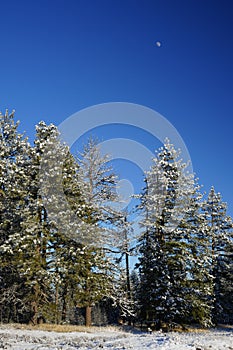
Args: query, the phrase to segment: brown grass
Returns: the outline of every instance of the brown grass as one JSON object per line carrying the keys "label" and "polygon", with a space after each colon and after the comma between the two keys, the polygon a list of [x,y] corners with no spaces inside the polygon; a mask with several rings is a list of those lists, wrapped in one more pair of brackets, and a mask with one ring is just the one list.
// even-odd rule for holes
{"label": "brown grass", "polygon": [[81,332],[92,333],[96,331],[112,330],[112,331],[116,330],[116,327],[111,326],[105,327],[95,327],[93,326],[89,327],[73,325],[66,325],[48,324],[44,323],[44,324],[33,325],[19,324],[9,324],[1,325],[2,328],[8,327],[16,329],[29,330],[41,330],[50,332],[54,331],[55,332],[62,332],[66,333],[73,332]]}
{"label": "brown grass", "polygon": [[[131,331],[135,329],[131,327],[111,326],[98,327],[94,326],[89,327],[74,325],[68,325],[46,324],[46,323],[33,326],[33,325],[12,323],[10,324],[0,324],[0,328],[10,328],[26,330],[41,330],[49,332],[60,332],[64,333],[77,332],[91,333],[109,330],[110,331],[122,331],[120,330]],[[197,325],[187,326],[185,330],[181,327],[177,327],[174,331],[178,332],[182,332],[186,331],[187,332],[200,333],[210,331],[210,329],[203,328]],[[225,325],[220,325],[216,328],[224,329],[233,330],[233,326]],[[140,327],[134,328],[140,330]]]}

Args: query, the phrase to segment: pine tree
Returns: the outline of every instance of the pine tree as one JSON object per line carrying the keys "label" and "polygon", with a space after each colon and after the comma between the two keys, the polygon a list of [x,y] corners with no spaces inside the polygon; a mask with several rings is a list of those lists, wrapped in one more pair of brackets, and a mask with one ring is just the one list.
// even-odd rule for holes
{"label": "pine tree", "polygon": [[27,187],[28,183],[27,170],[29,162],[29,155],[30,147],[26,138],[18,132],[18,128],[19,122],[14,122],[14,112],[10,113],[6,112],[4,115],[0,113],[0,222],[0,243],[1,285],[1,301],[7,321],[11,320],[18,321],[20,312],[21,320],[25,311],[25,306],[22,299],[25,294],[24,287],[24,279],[18,268],[21,263],[21,254],[17,249],[18,243],[21,239],[23,230],[22,226],[23,220],[23,213],[27,204]]}
{"label": "pine tree", "polygon": [[[94,303],[93,296],[93,286],[90,290],[88,279],[93,281],[91,283],[95,285],[102,285],[98,280],[104,275],[108,284],[103,284],[102,293],[102,297],[112,297],[112,291],[109,287],[109,280],[113,284],[116,268],[113,262],[113,255],[108,253],[113,251],[112,247],[115,247],[119,241],[117,233],[119,220],[121,219],[121,215],[114,205],[119,200],[116,191],[116,184],[117,178],[109,164],[109,155],[101,156],[100,149],[96,140],[90,138],[84,148],[83,152],[79,155],[78,160],[79,167],[78,174],[81,192],[87,205],[90,210],[86,218],[87,222],[93,226],[96,234],[93,237],[92,245],[96,254],[95,261],[99,261],[99,265],[94,266],[96,271],[102,271],[100,274],[91,272],[94,268],[88,267],[86,271],[86,302],[87,319],[90,320],[90,306]],[[92,255],[93,248],[89,248]],[[91,277],[87,277],[91,274]]]}
{"label": "pine tree", "polygon": [[51,262],[51,243],[50,232],[51,228],[49,224],[47,212],[42,200],[40,192],[40,178],[39,180],[41,158],[46,146],[46,139],[50,138],[54,129],[51,125],[49,129],[44,123],[40,123],[40,125],[37,129],[37,134],[34,147],[30,147],[28,154],[28,160],[26,170],[26,204],[21,213],[22,222],[21,223],[21,231],[18,237],[12,235],[8,241],[8,245],[14,246],[13,252],[14,256],[20,255],[17,264],[17,269],[22,277],[24,294],[21,298],[25,306],[25,321],[29,321],[36,325],[38,319],[41,315],[48,317],[48,307],[51,301],[51,283],[52,281],[49,266]]}
{"label": "pine tree", "polygon": [[200,187],[196,180],[193,188],[193,192],[190,198],[190,204],[184,219],[182,220],[183,224],[181,227],[186,244],[186,253],[188,258],[186,262],[187,275],[186,292],[186,314],[184,320],[191,322],[198,323],[205,327],[213,326],[212,318],[213,302],[213,278],[211,270],[211,251],[209,245],[209,240],[207,231],[207,221],[202,213],[203,201],[203,196],[200,191]]}
{"label": "pine tree", "polygon": [[232,287],[233,277],[232,272],[233,234],[233,228],[232,219],[227,214],[227,205],[222,201],[221,194],[215,192],[214,187],[212,187],[208,195],[208,199],[204,202],[203,209],[208,226],[208,230],[207,232],[209,240],[209,245],[211,253],[211,271],[213,276],[215,307],[213,311],[213,318],[215,323],[222,320],[231,318],[232,308],[232,293],[233,289]]}
{"label": "pine tree", "polygon": [[224,250],[220,253],[217,260],[216,277],[216,307],[217,315],[216,320],[218,323],[233,324],[233,236],[232,231],[224,245]]}
{"label": "pine tree", "polygon": [[[46,207],[46,194],[49,201],[54,194],[53,189],[56,189],[56,182],[53,183],[54,187],[51,186],[51,177],[41,176],[41,166],[49,159],[44,156],[50,146],[52,150],[51,155],[56,154],[56,159],[60,159],[60,163],[56,164],[58,168],[62,169],[61,174],[62,190],[67,201],[72,210],[77,211],[77,216],[81,216],[82,208],[81,204],[80,194],[75,177],[76,173],[75,162],[65,148],[59,141],[57,128],[53,125],[48,126],[42,121],[37,127],[37,133],[34,147],[29,147],[26,160],[23,164],[25,169],[24,178],[25,201],[24,206],[20,208],[20,230],[15,230],[10,234],[2,247],[10,256],[11,261],[14,261],[14,267],[20,277],[20,282],[14,275],[14,279],[17,283],[21,293],[18,299],[23,306],[24,310],[24,317],[23,321],[30,321],[36,324],[39,317],[43,315],[47,320],[54,321],[63,319],[67,302],[68,289],[70,290],[71,281],[73,284],[72,288],[77,289],[73,281],[70,277],[68,287],[63,283],[66,278],[68,281],[67,274],[63,272],[62,276],[59,275],[61,270],[65,271],[65,267],[74,271],[78,264],[69,258],[74,252],[77,244],[69,238],[70,222],[67,223],[65,219],[62,222],[68,237],[64,233],[59,231],[59,225],[53,220],[51,220],[51,213],[47,211],[52,207]],[[57,262],[60,247],[62,247],[63,264],[59,266]],[[56,214],[59,210],[59,198],[52,204]],[[60,294],[57,294],[57,285],[64,286],[59,288]],[[42,187],[41,183],[41,179],[46,180]],[[54,164],[48,164],[48,169]],[[54,310],[56,316],[53,318]],[[57,180],[55,175],[53,179]],[[63,278],[58,279],[58,276]]]}
{"label": "pine tree", "polygon": [[35,144],[40,161],[39,182],[39,192],[38,192],[46,212],[46,220],[49,226],[49,234],[48,245],[49,249],[47,259],[53,294],[51,306],[54,313],[54,317],[53,321],[57,323],[69,321],[70,313],[80,301],[85,288],[82,284],[83,276],[86,270],[85,266],[90,264],[86,255],[86,247],[83,243],[83,239],[89,238],[84,235],[94,228],[87,224],[87,219],[89,211],[84,199],[81,195],[78,178],[78,166],[68,147],[61,143],[57,128],[52,124],[48,126],[42,122],[37,127],[37,137]]}
{"label": "pine tree", "polygon": [[[56,131],[46,142],[46,149],[41,164],[41,174],[40,178],[41,194],[47,210],[50,224],[54,225],[53,232],[51,239],[54,252],[52,262],[55,280],[55,302],[56,314],[61,313],[61,320],[58,316],[56,321],[66,322],[69,308],[77,306],[86,307],[86,325],[91,325],[91,307],[109,292],[109,282],[110,278],[108,261],[102,249],[101,232],[106,230],[100,226],[109,222],[104,212],[106,200],[110,201],[112,193],[107,187],[112,185],[113,174],[106,179],[106,169],[94,151],[88,159],[90,154],[86,152],[86,158],[82,158],[83,163],[88,166],[87,158],[91,165],[89,170],[76,163],[68,148],[59,142],[59,136]],[[99,175],[99,178],[94,177]]]}
{"label": "pine tree", "polygon": [[[172,250],[175,242],[172,240],[174,228],[171,228],[175,222],[176,218],[173,213],[180,200],[179,194],[180,190],[178,180],[178,176],[182,174],[181,164],[177,160],[178,154],[168,141],[160,150],[156,158],[153,159],[153,164],[150,171],[146,173],[146,186],[145,191],[142,197],[142,206],[144,213],[144,217],[142,224],[144,231],[139,243],[140,247],[139,269],[141,284],[141,308],[143,312],[142,317],[149,320],[156,319],[165,321],[166,319],[171,317],[169,304],[172,300],[171,289],[172,282],[170,281],[171,275],[170,267],[172,264]],[[145,297],[143,298],[144,291],[146,291]]]}
{"label": "pine tree", "polygon": [[141,207],[144,213],[142,224],[144,231],[139,241],[139,250],[140,254],[139,261],[140,291],[141,315],[142,319],[155,320],[159,323],[164,322],[185,322],[189,316],[193,306],[189,296],[193,293],[192,275],[191,271],[196,263],[195,259],[203,257],[199,252],[194,257],[197,241],[194,236],[200,229],[197,224],[201,222],[200,211],[200,205],[198,201],[198,188],[193,175],[187,172],[187,164],[182,162],[178,150],[177,152],[167,139],[165,144],[159,151],[150,170],[146,175],[146,187],[141,199]]}
{"label": "pine tree", "polygon": [[[47,125],[41,121],[36,127],[36,136],[34,141],[34,145],[31,149],[30,165],[28,173],[30,180],[30,184],[28,190],[28,205],[25,212],[24,227],[24,237],[26,252],[24,259],[23,273],[26,279],[26,283],[31,287],[28,293],[28,297],[31,301],[31,322],[37,323],[39,315],[41,315],[48,320],[53,312],[53,299],[52,294],[53,277],[51,267],[53,259],[53,238],[54,226],[49,217],[47,208],[41,192],[41,163],[45,153],[48,149],[48,143],[52,140],[56,140],[58,136],[57,128],[53,124]],[[58,154],[62,153],[63,149],[57,140],[57,146],[55,149]]]}
{"label": "pine tree", "polygon": [[119,213],[115,210],[114,206],[119,200],[116,190],[117,182],[117,177],[114,173],[112,168],[109,163],[110,159],[109,155],[102,156],[98,145],[98,141],[90,138],[84,147],[83,152],[80,153],[77,159],[79,166],[79,175],[80,187],[88,207],[92,209],[88,219],[92,222],[98,222],[99,226],[113,225],[115,221],[119,216]]}

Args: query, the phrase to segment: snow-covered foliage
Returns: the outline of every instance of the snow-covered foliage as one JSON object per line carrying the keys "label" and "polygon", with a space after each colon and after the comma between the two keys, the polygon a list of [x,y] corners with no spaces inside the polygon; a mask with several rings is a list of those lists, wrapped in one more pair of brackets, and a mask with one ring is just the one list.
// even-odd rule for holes
{"label": "snow-covered foliage", "polygon": [[119,266],[120,259],[116,258],[119,256],[128,258],[128,244],[127,233],[129,233],[129,224],[125,219],[125,213],[118,210],[120,199],[116,191],[117,185],[117,177],[112,168],[109,162],[111,156],[107,155],[102,156],[101,151],[98,145],[98,141],[90,138],[82,151],[78,156],[78,177],[81,194],[85,199],[89,209],[88,222],[95,224],[95,235],[93,243],[97,249],[99,248],[107,254],[108,260],[105,267],[109,272],[111,276],[111,288],[106,296],[112,299],[114,305],[120,308],[122,317],[133,316],[133,309],[132,302],[129,295],[129,267],[127,263],[126,270]]}
{"label": "snow-covered foliage", "polygon": [[116,209],[119,198],[116,190],[118,177],[114,172],[109,162],[110,158],[109,155],[102,155],[97,140],[90,138],[80,154],[77,155],[77,160],[79,168],[78,173],[79,186],[83,197],[89,209],[88,222],[96,225],[95,229],[94,238],[96,246],[103,247],[109,245],[116,246],[119,235],[118,237],[118,224],[122,214]]}
{"label": "snow-covered foliage", "polygon": [[[201,193],[197,180],[187,172],[187,164],[183,163],[179,153],[167,140],[154,159],[151,168],[145,175],[145,188],[141,197],[140,209],[142,234],[138,241],[138,271],[130,272],[129,258],[134,247],[130,244],[132,229],[131,223],[127,218],[128,212],[118,210],[117,178],[108,161],[108,156],[102,156],[96,141],[90,139],[79,158],[75,159],[66,145],[61,143],[56,125],[40,122],[36,127],[36,134],[33,146],[29,144],[26,137],[18,132],[18,124],[14,120],[14,113],[0,114],[0,312],[1,322],[37,322],[42,319],[55,323],[77,323],[83,317],[80,310],[86,309],[86,320],[91,324],[91,318],[113,322],[120,318],[122,322],[151,321],[160,329],[162,322],[174,322],[183,323],[196,322],[208,327],[217,322],[232,322],[233,238],[232,220],[226,213],[226,204],[222,202],[221,196],[212,188],[206,200]],[[99,317],[97,313],[104,309],[104,314]]]}
{"label": "snow-covered foliage", "polygon": [[215,192],[214,187],[212,187],[206,200],[203,204],[203,210],[207,223],[207,231],[209,239],[209,249],[211,253],[211,269],[214,280],[214,299],[215,299],[213,315],[215,322],[233,322],[233,241],[233,226],[232,219],[227,214],[227,205],[222,201],[221,194]]}
{"label": "snow-covered foliage", "polygon": [[24,138],[17,133],[17,127],[14,123],[14,115],[6,113],[1,119],[1,232],[1,302],[6,301],[2,313],[5,321],[15,320],[37,322],[40,316],[53,322],[67,321],[68,311],[79,306],[91,305],[110,293],[109,288],[110,275],[108,271],[108,260],[100,249],[88,243],[92,233],[92,240],[97,227],[90,219],[91,210],[80,191],[78,176],[78,165],[66,146],[61,144],[57,128],[53,125],[47,125],[41,121],[36,128],[36,135],[34,146],[30,146]]}

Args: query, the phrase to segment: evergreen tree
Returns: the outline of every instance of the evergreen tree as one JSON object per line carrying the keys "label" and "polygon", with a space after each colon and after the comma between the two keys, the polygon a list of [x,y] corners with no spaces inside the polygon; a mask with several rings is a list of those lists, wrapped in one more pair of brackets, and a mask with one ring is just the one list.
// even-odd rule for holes
{"label": "evergreen tree", "polygon": [[[139,242],[140,248],[139,267],[141,286],[141,303],[142,317],[149,320],[156,319],[165,321],[166,319],[171,317],[169,304],[172,300],[171,289],[171,280],[170,282],[171,272],[169,269],[172,263],[172,249],[174,245],[172,226],[176,219],[173,214],[175,207],[180,199],[178,191],[180,191],[178,177],[182,175],[183,169],[181,165],[177,160],[178,154],[168,141],[160,150],[156,158],[153,159],[153,164],[150,171],[146,173],[146,186],[145,191],[142,197],[142,206],[144,213],[144,218],[142,222],[142,226],[145,230]],[[147,294],[143,297],[144,292]]]}
{"label": "evergreen tree", "polygon": [[159,325],[161,321],[170,322],[185,322],[192,309],[192,302],[189,295],[193,293],[191,279],[193,278],[191,272],[196,263],[195,259],[203,257],[200,252],[194,257],[194,251],[197,247],[196,230],[201,221],[200,212],[200,205],[198,201],[198,187],[192,174],[187,173],[187,164],[182,162],[178,150],[177,152],[167,139],[164,145],[153,160],[153,164],[150,170],[146,175],[146,187],[141,199],[141,207],[144,213],[142,223],[144,232],[139,241],[139,250],[140,254],[139,261],[140,291],[141,318],[151,320],[157,320]]}
{"label": "evergreen tree", "polygon": [[1,268],[0,272],[1,284],[1,301],[3,312],[8,316],[4,319],[8,321],[12,320],[17,321],[20,313],[21,321],[25,310],[25,306],[22,300],[25,294],[24,285],[24,279],[18,267],[21,262],[21,254],[17,249],[18,243],[21,239],[23,230],[22,226],[23,220],[23,213],[27,204],[27,187],[28,183],[27,170],[29,163],[29,155],[30,147],[26,138],[18,132],[18,128],[19,122],[14,122],[14,112],[10,113],[6,112],[4,115],[0,113],[0,223],[0,260]]}
{"label": "evergreen tree", "polygon": [[7,240],[8,248],[11,247],[13,256],[19,256],[16,267],[22,277],[23,281],[22,289],[24,290],[24,294],[21,298],[25,306],[25,321],[29,321],[36,324],[41,315],[48,317],[48,312],[49,306],[52,300],[51,295],[51,284],[52,282],[50,270],[51,258],[51,228],[49,224],[47,213],[40,192],[40,178],[39,180],[41,158],[45,150],[47,141],[55,131],[55,127],[52,126],[48,127],[42,121],[37,128],[37,133],[34,147],[30,147],[28,154],[28,158],[26,170],[26,179],[25,183],[26,197],[26,204],[21,212],[21,229],[20,233],[15,233]]}
{"label": "evergreen tree", "polygon": [[203,200],[203,196],[200,192],[200,187],[196,182],[191,196],[189,207],[181,223],[180,229],[182,230],[186,245],[186,250],[185,254],[187,255],[186,267],[187,271],[186,296],[186,313],[184,319],[186,321],[198,323],[205,327],[213,326],[212,317],[212,313],[214,301],[213,296],[213,278],[211,270],[211,251],[209,245],[209,240],[207,231],[207,223],[205,217],[202,213]]}
{"label": "evergreen tree", "polygon": [[[95,230],[95,234],[93,238],[92,244],[96,252],[106,259],[104,263],[100,261],[99,269],[103,271],[103,266],[105,270],[106,282],[111,276],[111,283],[114,283],[115,273],[117,269],[114,263],[114,257],[113,252],[118,244],[119,246],[118,225],[122,216],[117,209],[116,205],[118,200],[119,200],[116,191],[116,185],[117,177],[108,163],[110,159],[108,155],[102,156],[97,141],[92,138],[90,138],[84,148],[83,152],[79,155],[78,160],[79,168],[78,172],[80,187],[82,194],[85,199],[87,205],[90,210],[87,216],[87,222],[93,226]],[[113,294],[113,290],[117,290],[116,286],[111,289],[102,290],[102,296],[111,297],[115,300],[117,298]],[[87,305],[87,311],[90,315],[90,309],[92,298],[91,294],[89,305]],[[92,282],[98,284],[99,275],[92,274],[98,279]],[[88,269],[85,273],[89,274]],[[86,290],[89,290],[88,285]]]}
{"label": "evergreen tree", "polygon": [[33,323],[37,323],[38,316],[42,315],[48,320],[53,320],[51,317],[54,311],[53,285],[54,277],[52,273],[52,269],[54,250],[54,224],[49,217],[47,207],[41,189],[41,168],[43,164],[44,155],[48,150],[48,145],[51,141],[55,145],[54,149],[61,158],[64,154],[63,147],[59,144],[57,128],[53,124],[47,125],[41,121],[36,127],[36,136],[34,142],[34,146],[31,150],[31,161],[29,169],[30,183],[28,191],[28,206],[25,215],[24,225],[25,229],[25,233],[24,238],[26,242],[27,255],[25,260],[24,273],[28,283],[32,288],[28,294],[32,301],[32,314],[31,319]]}
{"label": "evergreen tree", "polygon": [[90,138],[84,147],[83,152],[80,153],[77,160],[79,165],[79,175],[80,187],[88,207],[92,210],[89,215],[89,220],[94,223],[98,222],[98,226],[105,227],[108,225],[112,227],[119,216],[119,213],[114,206],[119,200],[116,190],[117,182],[117,177],[114,173],[112,168],[109,163],[110,159],[109,155],[102,156],[96,139]]}
{"label": "evergreen tree", "polygon": [[[42,123],[38,126],[39,135],[37,143],[40,150],[43,149],[43,157],[40,163],[40,193],[44,204],[48,213],[48,221],[51,228],[49,242],[52,253],[49,259],[50,269],[50,273],[52,277],[54,292],[55,322],[65,322],[69,321],[70,310],[74,309],[78,304],[83,306],[88,301],[91,305],[94,299],[98,299],[101,284],[100,269],[100,254],[93,249],[88,247],[91,238],[93,238],[94,224],[89,222],[89,214],[91,211],[86,203],[86,199],[80,191],[79,170],[77,163],[67,147],[60,142],[59,135],[56,127],[52,125],[48,127]],[[99,285],[95,282],[99,279]]]}
{"label": "evergreen tree", "polygon": [[222,200],[220,193],[216,193],[213,186],[208,195],[208,199],[204,202],[203,209],[208,226],[207,232],[209,241],[209,246],[211,253],[211,271],[213,276],[215,305],[213,312],[213,316],[214,322],[222,321],[225,319],[231,319],[232,307],[232,293],[233,289],[232,287],[233,277],[232,272],[233,234],[233,228],[232,219],[227,214],[227,205]]}

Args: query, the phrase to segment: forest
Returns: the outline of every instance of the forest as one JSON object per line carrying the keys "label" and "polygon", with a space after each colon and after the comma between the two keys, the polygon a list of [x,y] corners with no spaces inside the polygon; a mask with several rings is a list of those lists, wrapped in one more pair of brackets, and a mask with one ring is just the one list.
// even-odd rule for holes
{"label": "forest", "polygon": [[[117,178],[108,156],[102,156],[97,142],[91,137],[80,155],[73,155],[67,145],[62,142],[56,125],[40,122],[35,128],[36,132],[33,146],[29,143],[27,137],[18,131],[19,122],[15,120],[15,114],[7,111],[0,115],[0,323],[29,323],[35,325],[39,323],[101,325],[122,323],[132,325],[146,323],[157,329],[169,325],[199,324],[204,327],[211,327],[221,323],[233,324],[233,223],[227,212],[227,205],[213,186],[207,194],[203,193],[198,179],[187,171],[189,165],[182,162],[182,156],[168,140],[156,151],[149,171],[144,174],[144,187],[136,197],[137,204],[134,210],[139,221],[140,233],[132,234],[134,225],[127,210],[119,210],[116,187]],[[130,262],[131,255],[138,258],[133,268]]]}

